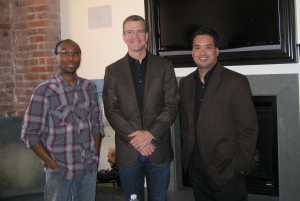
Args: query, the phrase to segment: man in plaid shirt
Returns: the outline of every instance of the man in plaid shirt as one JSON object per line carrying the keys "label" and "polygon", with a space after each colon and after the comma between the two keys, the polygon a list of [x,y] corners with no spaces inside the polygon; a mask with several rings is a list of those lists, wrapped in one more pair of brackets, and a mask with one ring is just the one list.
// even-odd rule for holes
{"label": "man in plaid shirt", "polygon": [[92,82],[77,76],[76,71],[81,63],[81,50],[78,44],[70,39],[59,41],[55,48],[55,52],[59,66],[59,71],[38,86],[35,90],[32,96],[24,117],[21,136],[21,140],[43,161],[46,174],[46,181],[44,197],[46,201],[60,201],[75,200],[94,201],[96,193],[96,183],[97,169],[99,158],[99,153],[102,137],[104,137],[101,108],[99,103],[96,85]]}

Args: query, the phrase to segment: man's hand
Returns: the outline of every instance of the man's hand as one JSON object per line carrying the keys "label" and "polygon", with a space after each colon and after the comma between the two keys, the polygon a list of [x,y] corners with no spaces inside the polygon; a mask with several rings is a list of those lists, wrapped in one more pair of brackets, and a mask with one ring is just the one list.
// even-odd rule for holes
{"label": "man's hand", "polygon": [[129,135],[132,139],[130,142],[130,143],[135,149],[140,150],[149,145],[151,142],[153,138],[152,134],[149,132],[145,130],[139,130],[135,132],[134,132]]}
{"label": "man's hand", "polygon": [[43,160],[47,167],[48,167],[53,170],[58,169],[59,167],[56,161],[52,158],[50,153],[46,150],[42,142],[40,140],[39,142],[31,147],[31,150],[42,160]]}
{"label": "man's hand", "polygon": [[143,156],[149,156],[154,152],[155,148],[153,144],[151,143],[147,146],[146,146],[143,148],[139,150],[138,150],[141,154]]}
{"label": "man's hand", "polygon": [[145,130],[139,130],[135,132],[134,132],[129,135],[132,139],[130,142],[131,145],[144,156],[148,156],[152,154],[154,152],[155,148],[155,147],[151,142],[153,138],[153,136],[149,131]]}

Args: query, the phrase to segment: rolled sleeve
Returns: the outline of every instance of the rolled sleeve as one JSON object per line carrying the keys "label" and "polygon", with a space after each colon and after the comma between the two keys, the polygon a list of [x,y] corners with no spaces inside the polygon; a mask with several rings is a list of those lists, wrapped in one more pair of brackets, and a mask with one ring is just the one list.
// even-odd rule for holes
{"label": "rolled sleeve", "polygon": [[26,111],[23,119],[21,137],[22,142],[25,143],[28,148],[32,147],[34,145],[40,141],[40,135],[43,131],[43,130],[45,123],[46,114],[47,108],[47,101],[43,93],[43,89],[36,89],[31,99],[28,107]]}
{"label": "rolled sleeve", "polygon": [[[40,141],[40,139],[37,135],[33,134],[32,135],[28,134],[22,134],[21,141],[22,139],[23,143],[25,143],[28,148],[30,148],[36,144]],[[25,137],[26,136],[28,137]]]}

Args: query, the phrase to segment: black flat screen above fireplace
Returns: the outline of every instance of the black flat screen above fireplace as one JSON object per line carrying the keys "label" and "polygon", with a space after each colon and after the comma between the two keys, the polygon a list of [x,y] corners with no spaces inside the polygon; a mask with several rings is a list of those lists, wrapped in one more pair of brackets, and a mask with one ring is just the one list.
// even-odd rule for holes
{"label": "black flat screen above fireplace", "polygon": [[158,9],[159,14],[158,18],[159,28],[159,52],[166,51],[191,50],[190,34],[196,29],[203,26],[215,29],[220,35],[220,40],[219,49],[228,51],[240,48],[250,51],[250,47],[257,50],[265,46],[271,46],[280,50],[280,42],[279,11],[278,0],[241,0],[235,1],[213,0],[187,0],[183,1],[165,0],[158,0],[159,4]]}
{"label": "black flat screen above fireplace", "polygon": [[247,64],[283,63],[296,61],[295,24],[294,0],[233,0],[229,1],[219,0],[145,0],[146,18],[149,24],[150,42],[149,47],[152,52],[168,58],[173,61],[175,67],[182,67],[195,66],[190,55],[191,47],[190,35],[197,28],[204,26],[215,29],[220,34],[220,47],[221,53],[219,58],[224,65]]}

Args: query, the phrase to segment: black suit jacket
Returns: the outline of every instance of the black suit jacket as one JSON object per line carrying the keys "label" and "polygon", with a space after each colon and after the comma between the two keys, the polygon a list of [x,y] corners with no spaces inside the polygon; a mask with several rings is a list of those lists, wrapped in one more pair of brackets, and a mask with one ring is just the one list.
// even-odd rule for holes
{"label": "black suit jacket", "polygon": [[[143,111],[143,120],[144,130],[148,130],[156,139],[155,149],[154,153],[150,156],[151,161],[155,163],[163,163],[173,160],[173,154],[171,140],[170,127],[178,111],[179,95],[177,82],[172,63],[165,59],[148,53],[147,69],[145,83]],[[127,136],[131,133],[142,129],[141,124],[141,117],[138,105],[129,62],[127,56],[110,65],[106,68],[104,80],[103,97],[105,115],[115,132],[116,154],[116,161],[119,167],[130,167],[134,165],[138,157],[138,153],[129,143],[131,139]]]}
{"label": "black suit jacket", "polygon": [[[199,140],[198,147],[203,157],[205,166],[208,172],[217,185],[225,185],[236,171],[243,172],[247,172],[251,163],[255,149],[258,131],[258,124],[256,112],[252,100],[252,95],[249,83],[245,76],[227,69],[219,64],[217,64],[207,87],[199,114],[196,129],[197,136]],[[181,100],[180,107],[181,126],[182,148],[182,160],[184,168],[186,171],[192,154],[195,140],[194,111],[194,92],[195,82],[194,75],[199,72],[196,71],[181,79],[180,84],[180,96]]]}

